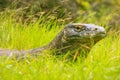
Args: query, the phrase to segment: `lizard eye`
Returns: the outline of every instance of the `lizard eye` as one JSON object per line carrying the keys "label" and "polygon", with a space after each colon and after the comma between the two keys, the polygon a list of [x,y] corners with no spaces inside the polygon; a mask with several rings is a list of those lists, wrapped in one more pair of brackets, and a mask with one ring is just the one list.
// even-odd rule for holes
{"label": "lizard eye", "polygon": [[85,27],[80,25],[79,26],[75,26],[75,31],[80,32],[80,31],[84,30]]}

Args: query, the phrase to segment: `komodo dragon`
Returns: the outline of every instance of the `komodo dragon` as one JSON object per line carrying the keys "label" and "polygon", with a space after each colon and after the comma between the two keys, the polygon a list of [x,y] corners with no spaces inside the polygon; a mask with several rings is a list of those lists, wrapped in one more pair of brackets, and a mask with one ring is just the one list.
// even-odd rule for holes
{"label": "komodo dragon", "polygon": [[73,51],[79,50],[80,52],[81,48],[84,48],[89,49],[90,45],[94,43],[94,44],[106,36],[106,32],[104,28],[103,27],[92,24],[86,24],[76,23],[72,23],[67,25],[57,34],[57,35],[50,43],[46,45],[39,48],[37,48],[29,50],[20,50],[22,51],[14,50],[0,50],[0,55],[5,55],[7,56],[16,55],[18,56],[23,55],[27,53],[35,55],[33,54],[40,54],[43,52],[41,51],[47,50],[51,50],[56,51],[53,53],[59,54],[63,54],[68,52],[68,51],[72,52]]}

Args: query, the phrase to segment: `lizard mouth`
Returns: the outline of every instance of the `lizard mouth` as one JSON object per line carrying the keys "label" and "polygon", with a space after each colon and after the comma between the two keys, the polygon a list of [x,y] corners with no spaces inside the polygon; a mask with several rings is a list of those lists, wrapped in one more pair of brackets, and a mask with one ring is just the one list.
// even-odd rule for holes
{"label": "lizard mouth", "polygon": [[100,32],[94,37],[99,37],[104,38],[106,36],[106,32]]}
{"label": "lizard mouth", "polygon": [[100,32],[95,35],[89,35],[89,38],[88,36],[86,37],[82,37],[78,35],[70,36],[69,35],[68,40],[69,40],[72,41],[70,40],[78,42],[85,43],[92,41],[96,42],[95,43],[99,41],[105,37],[106,36],[106,32]]}
{"label": "lizard mouth", "polygon": [[95,42],[96,42],[104,38],[105,36],[106,38],[106,32],[101,32],[99,33],[95,36],[93,37]]}

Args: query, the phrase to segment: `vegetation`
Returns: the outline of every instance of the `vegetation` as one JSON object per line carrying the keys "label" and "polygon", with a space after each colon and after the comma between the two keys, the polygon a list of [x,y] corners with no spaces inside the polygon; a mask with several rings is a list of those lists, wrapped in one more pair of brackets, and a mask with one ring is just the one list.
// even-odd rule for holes
{"label": "vegetation", "polygon": [[[77,61],[73,62],[74,61],[66,61],[62,60],[56,56],[53,55],[51,56],[48,51],[47,53],[40,56],[34,57],[36,56],[27,56],[23,59],[17,59],[13,57],[0,56],[0,80],[53,80],[119,80],[120,78],[120,46],[119,48],[120,40],[120,34],[119,30],[120,25],[119,24],[120,20],[119,15],[120,11],[119,6],[120,5],[119,0],[113,1],[115,0],[109,0],[109,2],[107,2],[103,0],[100,2],[99,0],[95,0],[95,2],[91,2],[91,0],[76,0],[77,2],[78,12],[77,17],[70,19],[68,19],[72,17],[68,16],[64,15],[65,16],[58,17],[61,14],[57,14],[58,16],[54,13],[52,13],[53,8],[57,9],[56,8],[56,4],[55,7],[51,7],[51,10],[46,12],[44,9],[39,11],[40,15],[39,17],[33,16],[30,19],[30,15],[34,15],[37,13],[34,14],[34,10],[29,14],[32,8],[31,7],[27,13],[26,9],[25,15],[21,14],[23,15],[16,14],[19,10],[21,13],[24,12],[25,5],[19,8],[13,8],[15,4],[12,4],[12,7],[7,5],[10,3],[4,4],[3,3],[3,7],[0,6],[2,10],[0,13],[0,47],[6,49],[15,49],[22,50],[34,48],[39,47],[50,42],[66,23],[71,22],[92,23],[105,27],[107,31],[107,37],[97,43],[91,50],[86,58],[82,57],[79,56]],[[63,14],[65,9],[61,9],[64,11],[61,11]],[[18,17],[19,21],[15,19]],[[13,0],[8,0],[9,2]],[[25,17],[25,16],[29,16],[29,17]],[[73,15],[72,13],[71,16]],[[67,22],[65,21],[68,20]]]}

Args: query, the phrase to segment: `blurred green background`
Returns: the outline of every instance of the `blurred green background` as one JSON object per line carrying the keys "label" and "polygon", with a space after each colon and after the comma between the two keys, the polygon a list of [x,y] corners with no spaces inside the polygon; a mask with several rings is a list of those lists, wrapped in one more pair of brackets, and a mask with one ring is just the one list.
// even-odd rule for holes
{"label": "blurred green background", "polygon": [[91,23],[102,26],[107,30],[107,36],[102,40],[95,45],[90,51],[87,57],[79,56],[78,55],[78,60],[75,62],[68,61],[68,62],[65,61],[60,59],[56,56],[52,56],[48,54],[44,54],[40,56],[27,56],[23,59],[21,60],[8,57],[1,56],[0,59],[0,80],[120,80],[120,24],[120,0],[0,0],[0,48],[3,49],[9,49],[26,50],[42,46],[50,42],[64,26],[64,25],[72,22]]}
{"label": "blurred green background", "polygon": [[87,23],[93,23],[98,24],[104,26],[108,25],[107,26],[106,28],[109,32],[110,29],[115,30],[115,31],[119,29],[120,18],[119,13],[120,15],[120,1],[118,0],[2,0],[4,1],[0,1],[0,11],[4,11],[9,9],[10,10],[16,10],[15,15],[14,13],[13,18],[14,16],[16,21],[19,21],[23,23],[26,22],[26,23],[35,22],[42,16],[46,16],[46,19],[51,19],[55,20],[57,19],[59,24],[64,23],[76,22]]}

